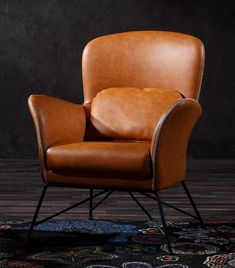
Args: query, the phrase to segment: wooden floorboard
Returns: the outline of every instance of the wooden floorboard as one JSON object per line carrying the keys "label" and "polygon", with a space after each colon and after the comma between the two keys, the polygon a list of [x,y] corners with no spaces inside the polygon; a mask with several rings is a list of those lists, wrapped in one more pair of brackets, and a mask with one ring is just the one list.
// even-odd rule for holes
{"label": "wooden floorboard", "polygon": [[[190,160],[188,164],[188,169],[186,179],[187,184],[202,215],[205,220],[231,221],[235,221],[235,160]],[[11,221],[18,222],[26,222],[31,220],[43,186],[40,176],[38,162],[39,161],[26,159],[2,159],[0,162],[0,222],[7,222]],[[95,218],[100,219],[135,220],[144,220],[146,217],[130,198],[128,194],[123,192],[115,192],[104,203],[95,210],[94,214]],[[40,214],[41,218],[66,207],[84,198],[88,197],[88,191],[84,190],[64,188],[58,188],[54,189],[49,189]],[[191,207],[181,186],[178,185],[161,192],[160,195],[163,200],[189,212],[192,212]],[[81,207],[70,211],[58,217],[60,219],[83,219],[87,218],[88,205],[82,205]],[[158,210],[154,201],[136,194],[152,215],[158,218]],[[188,217],[171,209],[165,208],[166,218],[171,221],[176,220],[178,221],[189,220]]]}

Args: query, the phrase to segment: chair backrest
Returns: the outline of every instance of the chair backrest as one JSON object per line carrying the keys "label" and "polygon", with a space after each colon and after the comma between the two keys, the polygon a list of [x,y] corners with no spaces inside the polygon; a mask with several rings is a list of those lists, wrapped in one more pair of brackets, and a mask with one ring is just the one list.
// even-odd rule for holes
{"label": "chair backrest", "polygon": [[192,36],[180,33],[160,31],[138,31],[134,32],[127,32],[108,35],[97,38],[89,42],[86,46],[83,53],[82,62],[83,87],[84,91],[84,104],[89,107],[97,93],[108,88],[132,87],[145,88],[152,88],[171,89],[178,90],[186,97],[198,99],[200,90],[204,64],[204,46],[200,40]]}

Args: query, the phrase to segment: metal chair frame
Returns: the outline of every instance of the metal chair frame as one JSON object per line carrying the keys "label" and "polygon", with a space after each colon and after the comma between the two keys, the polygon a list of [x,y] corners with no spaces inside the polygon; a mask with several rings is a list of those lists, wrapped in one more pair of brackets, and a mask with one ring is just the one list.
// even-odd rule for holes
{"label": "metal chair frame", "polygon": [[[134,191],[141,194],[156,201],[157,201],[158,206],[160,214],[161,222],[161,226],[150,214],[143,206],[140,202],[134,195],[132,191],[125,190],[137,204],[141,209],[154,224],[160,231],[165,237],[168,249],[171,254],[173,254],[171,243],[167,228],[163,206],[164,205],[176,210],[198,220],[203,227],[204,223],[203,220],[191,195],[187,187],[185,181],[181,182],[181,183],[192,206],[196,215],[196,216],[192,214],[167,203],[161,200],[157,192],[150,192]],[[94,193],[92,188],[90,188],[90,193],[89,197],[69,207],[51,215],[40,221],[36,221],[46,192],[49,187],[67,187],[78,188],[73,186],[49,185],[45,185],[43,189],[35,212],[27,235],[27,240],[30,240],[34,227],[55,217],[74,208],[79,206],[89,201],[89,214],[88,219],[91,220],[93,219],[93,210],[105,201],[115,190],[103,190],[98,193]],[[93,203],[94,199],[104,194],[103,198],[94,205]]]}

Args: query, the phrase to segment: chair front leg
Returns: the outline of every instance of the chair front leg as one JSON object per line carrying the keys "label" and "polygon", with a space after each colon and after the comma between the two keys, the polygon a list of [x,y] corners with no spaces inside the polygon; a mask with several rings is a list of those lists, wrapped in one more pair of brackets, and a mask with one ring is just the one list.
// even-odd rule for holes
{"label": "chair front leg", "polygon": [[183,180],[182,185],[192,206],[199,221],[202,227],[203,225],[204,227],[204,222],[200,214],[194,201],[193,200],[193,199],[187,187],[185,182]]}
{"label": "chair front leg", "polygon": [[33,228],[36,222],[37,218],[38,215],[43,201],[46,191],[49,186],[50,185],[45,185],[42,191],[37,207],[32,221],[27,235],[27,239],[28,241],[31,237],[31,233],[32,235]]}
{"label": "chair front leg", "polygon": [[162,225],[162,228],[157,222],[143,206],[138,200],[132,193],[133,192],[128,192],[129,194],[132,198],[142,210],[154,224],[165,237],[165,238],[170,255],[171,254],[173,254],[170,239],[168,233],[165,219],[164,214],[164,212],[161,203],[160,199],[157,193],[155,193],[156,198],[154,198],[158,203],[160,213]]}
{"label": "chair front leg", "polygon": [[174,254],[173,253],[171,245],[170,237],[169,236],[166,222],[164,212],[160,198],[157,192],[153,193],[155,194],[159,209],[162,225],[165,236],[168,249],[170,254]]}

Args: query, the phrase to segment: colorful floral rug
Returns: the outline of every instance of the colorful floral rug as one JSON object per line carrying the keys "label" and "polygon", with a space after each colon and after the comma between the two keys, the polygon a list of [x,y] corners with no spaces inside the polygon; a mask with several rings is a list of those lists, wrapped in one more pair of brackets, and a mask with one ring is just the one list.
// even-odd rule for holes
{"label": "colorful floral rug", "polygon": [[108,221],[84,220],[77,221],[52,221],[36,226],[30,242],[26,242],[25,238],[29,224],[0,224],[0,267],[29,268],[60,267],[108,268],[198,268],[202,267],[221,268],[231,268],[235,267],[235,223],[224,223],[210,222],[203,229],[195,223],[168,223],[174,255],[170,255],[164,240],[164,236],[153,226],[151,222],[133,223],[121,223]]}

